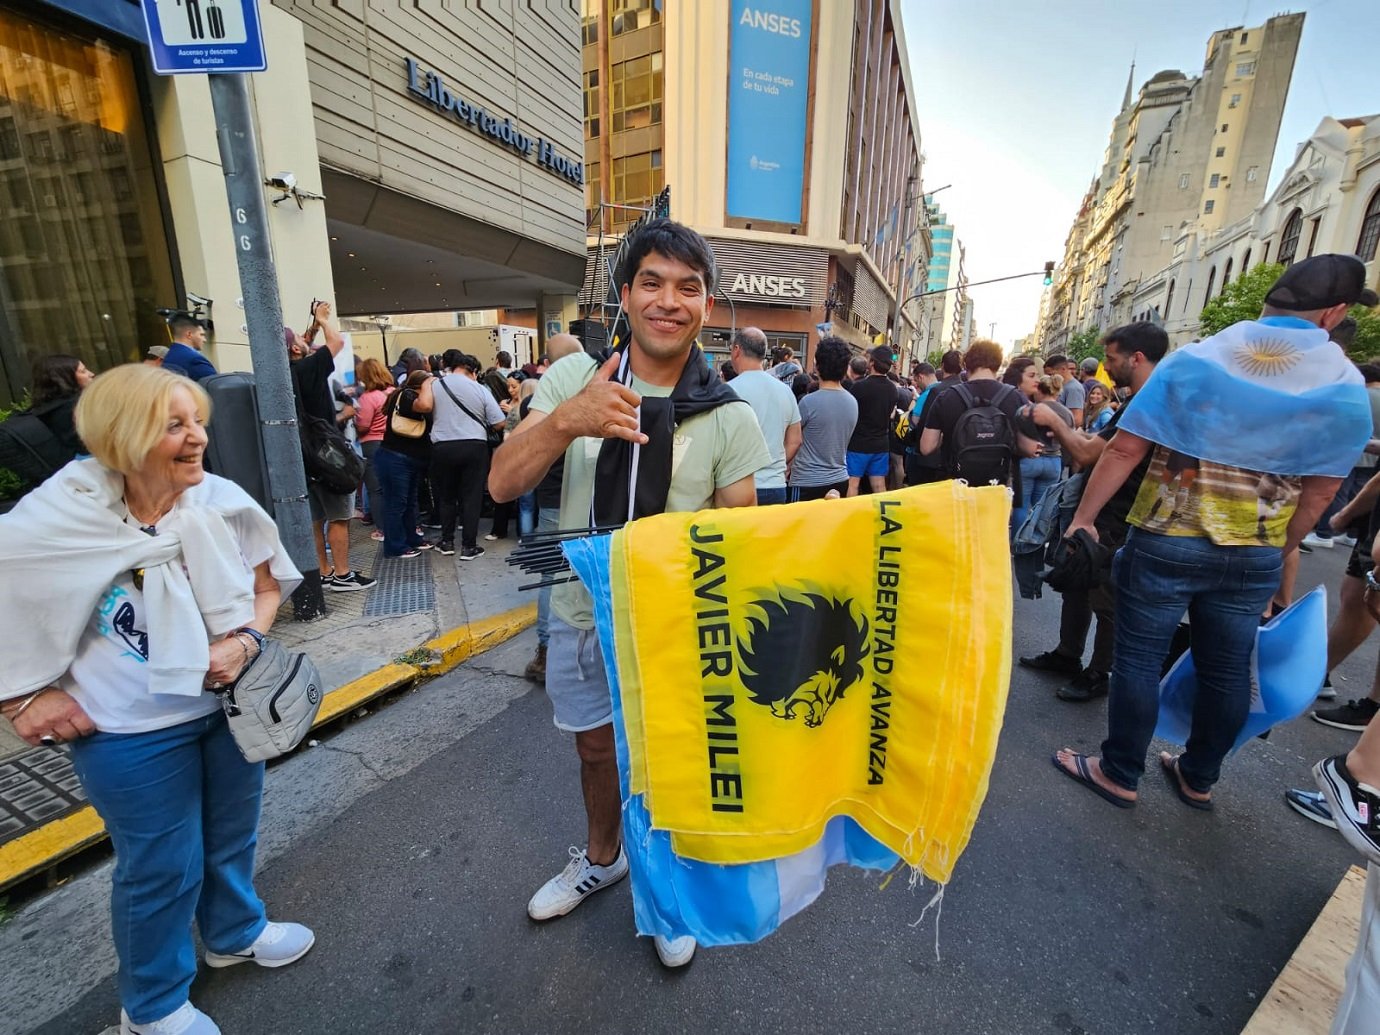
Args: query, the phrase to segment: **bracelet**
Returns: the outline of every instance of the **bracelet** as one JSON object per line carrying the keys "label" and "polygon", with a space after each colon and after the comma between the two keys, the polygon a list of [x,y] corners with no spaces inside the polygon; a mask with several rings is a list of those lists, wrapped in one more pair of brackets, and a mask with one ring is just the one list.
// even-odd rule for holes
{"label": "bracelet", "polygon": [[245,626],[234,631],[233,635],[245,634],[252,638],[258,647],[261,651],[265,638],[264,634],[249,626]]}
{"label": "bracelet", "polygon": [[8,717],[11,722],[17,719],[37,698],[52,687],[44,687],[29,694],[21,703],[16,711]]}
{"label": "bracelet", "polygon": [[248,664],[251,659],[249,648],[251,643],[255,646],[254,657],[257,657],[261,650],[261,643],[255,641],[251,638],[246,636],[245,631],[238,631],[232,635],[240,645],[244,653],[244,664]]}

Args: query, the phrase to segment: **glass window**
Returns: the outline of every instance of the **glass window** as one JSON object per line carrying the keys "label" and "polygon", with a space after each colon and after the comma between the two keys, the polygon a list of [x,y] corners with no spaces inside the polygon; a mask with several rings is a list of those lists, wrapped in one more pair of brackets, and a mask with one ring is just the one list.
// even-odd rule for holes
{"label": "glass window", "polygon": [[602,198],[601,167],[598,162],[586,164],[585,201],[588,228],[597,228],[600,214],[599,208]]}
{"label": "glass window", "polygon": [[1216,150],[1215,155],[1217,158],[1221,158],[1225,156],[1226,151],[1226,147],[1218,147]]}
{"label": "glass window", "polygon": [[611,19],[611,35],[616,36],[660,23],[662,19],[663,0],[612,0],[610,5]]}
{"label": "glass window", "polygon": [[662,122],[663,56],[658,52],[611,65],[610,76],[612,130],[616,132],[644,128]]}
{"label": "glass window", "polygon": [[1258,166],[1252,166],[1248,168],[1246,175],[1247,182],[1253,182],[1257,180],[1258,176]]}
{"label": "glass window", "polygon": [[28,385],[33,359],[57,347],[77,355],[96,372],[140,357],[148,345],[166,340],[166,326],[155,310],[177,304],[161,204],[157,193],[154,156],[136,86],[136,63],[129,51],[96,36],[55,29],[0,6],[0,188],[0,197],[9,200],[0,237],[0,405],[19,397]]}
{"label": "glass window", "polygon": [[1189,174],[1185,173],[1180,175],[1179,182],[1179,189],[1188,189],[1190,179]]}
{"label": "glass window", "polygon": [[1236,76],[1243,77],[1253,75],[1255,68],[1255,61],[1244,62],[1238,63],[1236,67]]}
{"label": "glass window", "polygon": [[583,87],[584,119],[585,139],[591,139],[599,137],[601,132],[600,119],[600,102],[599,73],[597,69],[585,73]]}
{"label": "glass window", "polygon": [[1214,211],[1215,205],[1215,200],[1209,200],[1205,202],[1204,210],[1205,214],[1210,214]]}
{"label": "glass window", "polygon": [[[612,163],[612,178],[610,200],[615,203],[630,206],[649,207],[664,185],[664,174],[661,151],[656,150],[614,159]],[[640,214],[635,212],[620,213],[619,221],[630,222]]]}
{"label": "glass window", "polygon": [[1276,262],[1287,266],[1293,263],[1301,233],[1302,225],[1302,214],[1300,209],[1295,209],[1288,218],[1281,232]]}
{"label": "glass window", "polygon": [[1380,188],[1376,189],[1369,201],[1362,224],[1357,246],[1357,255],[1365,262],[1373,262],[1377,253],[1377,245],[1380,245]]}
{"label": "glass window", "polygon": [[599,37],[599,28],[602,0],[584,0],[582,16],[582,45],[591,46],[597,44]]}
{"label": "glass window", "polygon": [[1239,106],[1243,97],[1239,92],[1231,95],[1229,106],[1233,108]]}
{"label": "glass window", "polygon": [[1218,188],[1220,181],[1220,174],[1212,174],[1210,177],[1209,188]]}
{"label": "glass window", "polygon": [[1224,290],[1230,282],[1232,272],[1233,262],[1229,256],[1225,264],[1223,272],[1222,285]]}

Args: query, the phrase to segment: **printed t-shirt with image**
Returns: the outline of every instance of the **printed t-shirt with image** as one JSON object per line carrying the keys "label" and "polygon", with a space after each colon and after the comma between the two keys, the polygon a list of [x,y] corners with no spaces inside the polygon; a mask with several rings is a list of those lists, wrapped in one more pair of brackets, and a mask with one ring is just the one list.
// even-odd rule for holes
{"label": "printed t-shirt with image", "polygon": [[1197,459],[1156,444],[1148,468],[1127,519],[1132,526],[1160,535],[1206,538],[1219,546],[1284,546],[1288,523],[1296,509],[1302,487],[1302,479],[1263,473]]}
{"label": "printed t-shirt with image", "polygon": [[[665,512],[692,512],[713,506],[714,492],[752,475],[771,460],[756,418],[749,404],[733,402],[689,418],[676,428],[673,444],[672,474]],[[564,478],[561,491],[560,524],[561,529],[589,528],[597,462],[604,439],[586,436],[573,441],[564,454]],[[544,372],[530,407],[547,414],[582,390],[594,376],[598,364],[583,351],[560,359]],[[586,630],[594,628],[593,606],[589,593],[578,580],[556,586],[551,592],[552,613],[572,627]],[[670,397],[673,387],[652,385],[632,375],[629,387],[643,396]]]}

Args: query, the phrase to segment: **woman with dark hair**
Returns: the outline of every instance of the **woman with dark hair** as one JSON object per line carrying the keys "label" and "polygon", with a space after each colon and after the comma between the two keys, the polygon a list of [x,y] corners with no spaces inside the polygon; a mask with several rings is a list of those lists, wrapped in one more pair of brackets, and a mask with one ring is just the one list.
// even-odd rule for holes
{"label": "woman with dark hair", "polygon": [[32,414],[42,420],[61,444],[73,456],[87,452],[75,429],[73,415],[81,391],[94,380],[94,375],[78,357],[66,354],[53,354],[39,357],[33,363],[30,393]]}
{"label": "woman with dark hair", "polygon": [[[383,535],[384,556],[409,558],[432,546],[418,532],[418,491],[421,479],[429,463],[431,451],[431,404],[420,400],[421,389],[431,378],[425,371],[413,371],[402,387],[388,396],[381,407],[383,422],[382,438],[372,460],[379,486],[381,501],[375,516]],[[419,434],[405,434],[409,423],[415,432],[417,420],[424,422]],[[404,430],[394,426],[393,417],[396,411],[404,420],[398,423]]]}
{"label": "woman with dark hair", "polygon": [[428,371],[429,365],[427,357],[417,348],[410,347],[403,350],[397,363],[392,369],[396,383],[401,386],[409,375],[417,371]]}

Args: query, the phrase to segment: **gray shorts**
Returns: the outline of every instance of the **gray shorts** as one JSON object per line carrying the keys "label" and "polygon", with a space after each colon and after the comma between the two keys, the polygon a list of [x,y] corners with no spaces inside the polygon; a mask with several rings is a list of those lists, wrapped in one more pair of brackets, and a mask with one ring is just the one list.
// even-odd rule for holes
{"label": "gray shorts", "polygon": [[574,733],[588,731],[612,722],[612,703],[597,632],[577,629],[552,615],[549,622],[549,636],[545,688],[553,706],[555,725],[561,730]]}
{"label": "gray shorts", "polygon": [[329,491],[318,482],[308,481],[308,491],[311,517],[313,521],[343,521],[351,519],[354,513],[354,493],[338,494]]}

